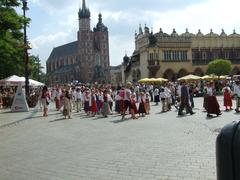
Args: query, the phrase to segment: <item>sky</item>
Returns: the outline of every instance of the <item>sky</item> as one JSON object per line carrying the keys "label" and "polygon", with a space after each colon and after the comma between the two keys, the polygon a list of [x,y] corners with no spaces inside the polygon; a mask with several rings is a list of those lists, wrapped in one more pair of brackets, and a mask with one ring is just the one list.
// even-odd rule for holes
{"label": "sky", "polygon": [[[115,66],[121,64],[124,54],[131,56],[135,48],[134,35],[136,30],[138,33],[139,25],[148,26],[155,33],[159,32],[160,27],[166,33],[171,34],[174,27],[179,35],[184,33],[187,27],[189,32],[197,34],[199,28],[203,34],[209,33],[211,28],[216,33],[220,34],[223,28],[227,34],[232,34],[234,28],[240,34],[240,15],[238,14],[240,5],[240,0],[151,0],[86,0],[86,6],[91,10],[91,30],[97,25],[99,12],[101,12],[104,25],[108,27],[109,35],[110,59],[110,65]],[[82,0],[28,0],[28,5],[29,9],[25,14],[32,19],[27,31],[27,35],[32,47],[31,54],[39,56],[44,67],[46,66],[46,62],[53,48],[77,40],[78,22],[78,11],[82,4]]]}

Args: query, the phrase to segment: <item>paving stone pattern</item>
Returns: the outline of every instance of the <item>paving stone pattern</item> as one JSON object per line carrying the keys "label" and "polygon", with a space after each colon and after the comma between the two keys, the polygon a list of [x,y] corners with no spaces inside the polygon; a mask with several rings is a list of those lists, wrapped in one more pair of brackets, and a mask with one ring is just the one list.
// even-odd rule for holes
{"label": "paving stone pattern", "polygon": [[[231,121],[239,119],[239,114],[232,112],[223,112],[222,116],[210,119],[206,118],[206,112],[203,112],[202,103],[202,98],[194,98],[196,106],[194,110],[197,114],[178,117],[175,107],[171,112],[160,113],[161,105],[157,106],[151,105],[151,114],[145,117],[133,121],[128,115],[126,121],[121,121],[121,117],[115,113],[108,118],[88,117],[83,113],[73,113],[73,118],[65,120],[59,112],[55,111],[52,104],[48,118],[42,117],[42,113],[38,109],[33,109],[27,113],[9,113],[5,110],[0,113],[0,179],[5,180],[118,180],[216,180],[215,150],[215,143],[216,137],[222,127]],[[220,105],[222,105],[222,97],[218,97]]]}

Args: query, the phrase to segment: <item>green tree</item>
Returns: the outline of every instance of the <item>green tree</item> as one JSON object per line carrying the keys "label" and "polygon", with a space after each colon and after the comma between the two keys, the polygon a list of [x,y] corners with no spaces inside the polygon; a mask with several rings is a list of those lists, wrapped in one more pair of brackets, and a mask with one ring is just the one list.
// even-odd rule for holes
{"label": "green tree", "polygon": [[230,72],[232,68],[232,64],[230,60],[218,59],[212,61],[208,64],[207,73],[208,74],[214,74],[219,76],[222,75],[228,75]]}
{"label": "green tree", "polygon": [[23,50],[23,34],[22,30],[24,25],[25,20],[29,23],[29,19],[24,19],[22,15],[18,15],[15,9],[16,7],[20,6],[20,4],[18,0],[0,0],[0,79],[1,79],[14,74],[21,76],[24,74]]}
{"label": "green tree", "polygon": [[45,82],[46,80],[46,76],[44,72],[43,73],[43,68],[45,68],[41,65],[41,61],[38,56],[32,55],[30,56],[29,57],[29,65],[28,70],[29,68],[29,74],[30,78],[41,82]]}

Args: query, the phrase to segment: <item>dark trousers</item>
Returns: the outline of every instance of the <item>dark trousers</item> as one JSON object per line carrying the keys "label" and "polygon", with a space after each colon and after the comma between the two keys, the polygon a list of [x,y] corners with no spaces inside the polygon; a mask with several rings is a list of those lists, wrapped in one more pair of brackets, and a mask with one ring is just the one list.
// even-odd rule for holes
{"label": "dark trousers", "polygon": [[194,106],[193,95],[190,95],[190,100],[191,106],[193,109]]}
{"label": "dark trousers", "polygon": [[186,109],[186,113],[188,113],[192,114],[193,113],[192,108],[191,108],[187,99],[182,98],[181,100],[179,109],[178,114],[181,115],[183,110],[184,110],[185,107]]}

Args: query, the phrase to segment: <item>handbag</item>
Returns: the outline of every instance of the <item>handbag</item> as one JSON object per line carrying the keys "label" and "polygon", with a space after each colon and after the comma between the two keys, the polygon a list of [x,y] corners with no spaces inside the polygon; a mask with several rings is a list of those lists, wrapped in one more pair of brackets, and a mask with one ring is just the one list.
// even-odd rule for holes
{"label": "handbag", "polygon": [[46,104],[49,105],[49,103],[46,99]]}

